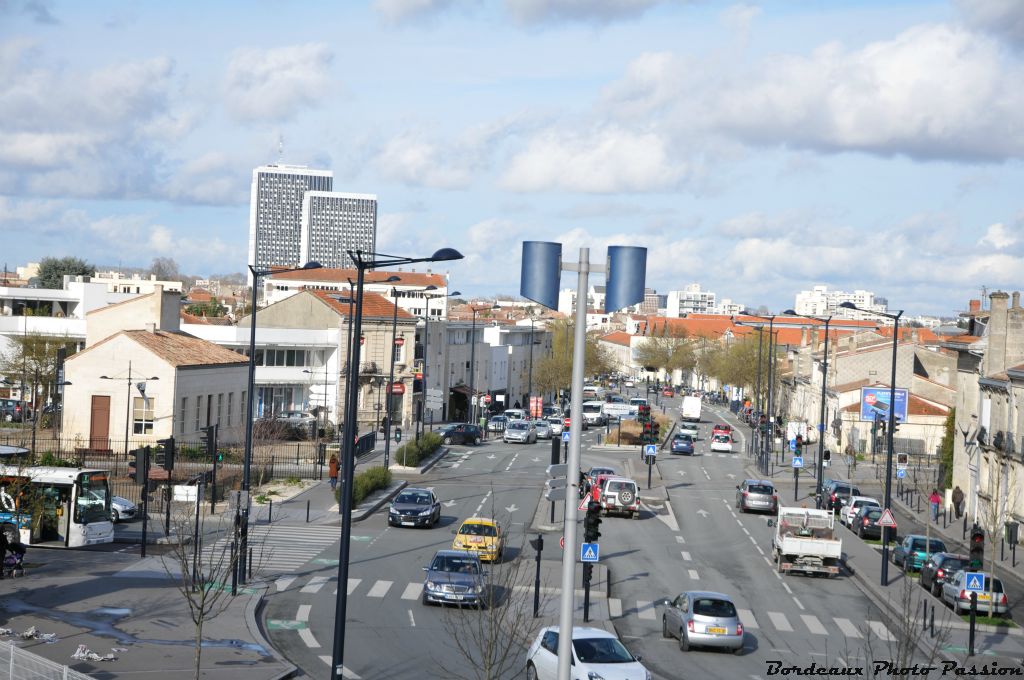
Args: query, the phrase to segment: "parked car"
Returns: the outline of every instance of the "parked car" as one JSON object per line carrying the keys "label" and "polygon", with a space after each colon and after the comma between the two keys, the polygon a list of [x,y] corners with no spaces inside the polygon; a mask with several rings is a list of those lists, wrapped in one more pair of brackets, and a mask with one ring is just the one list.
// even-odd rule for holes
{"label": "parked car", "polygon": [[536,431],[537,437],[539,439],[551,439],[553,434],[552,431],[551,424],[548,420],[542,419],[533,420],[533,425]]}
{"label": "parked car", "polygon": [[480,427],[476,425],[463,423],[448,426],[439,431],[443,444],[466,444],[479,445],[483,440],[483,433]]}
{"label": "parked car", "polygon": [[947,552],[947,547],[942,540],[934,538],[928,540],[926,536],[913,534],[905,537],[901,543],[892,551],[891,558],[893,563],[907,571],[918,570],[927,559],[927,555],[943,552]]}
{"label": "parked car", "polygon": [[406,526],[431,528],[441,519],[441,504],[432,489],[407,487],[396,496],[389,507],[388,522],[389,526]]}
{"label": "parked car", "polygon": [[516,442],[530,444],[535,443],[538,438],[537,430],[534,426],[532,421],[522,420],[513,420],[508,424],[503,435],[503,439],[505,443]]}
{"label": "parked car", "polygon": [[551,435],[561,435],[564,428],[563,422],[561,416],[551,416],[547,418],[551,431]]}
{"label": "parked car", "polygon": [[633,519],[640,519],[639,498],[639,487],[634,480],[623,477],[611,476],[602,481],[599,503],[607,516],[615,513],[633,517]]}
{"label": "parked car", "polygon": [[730,453],[733,451],[732,440],[728,434],[721,433],[713,435],[710,446],[710,450],[713,452],[721,452]]}
{"label": "parked car", "polygon": [[129,500],[116,495],[111,497],[111,521],[114,523],[134,519],[137,513],[137,506]]}
{"label": "parked car", "polygon": [[617,473],[613,472],[600,472],[593,477],[591,483],[591,487],[592,501],[599,503],[601,502],[601,496],[604,482],[611,477],[616,477]]}
{"label": "parked car", "polygon": [[1008,601],[1001,580],[985,572],[969,572],[960,570],[956,572],[950,580],[943,584],[941,591],[941,600],[959,614],[970,609],[970,593],[966,590],[968,573],[980,573],[983,580],[983,592],[978,593],[977,600],[977,612],[991,615],[1002,616],[1008,612]]}
{"label": "parked car", "polygon": [[738,655],[743,654],[744,642],[744,630],[735,606],[730,597],[721,593],[706,591],[691,591],[682,593],[671,601],[665,600],[662,618],[662,635],[666,638],[678,637],[680,650],[685,652],[696,646],[723,648],[729,649]]}
{"label": "parked car", "polygon": [[921,567],[919,578],[919,584],[938,598],[941,594],[943,584],[951,581],[956,572],[967,568],[969,561],[969,556],[960,554],[942,552],[931,555]]}
{"label": "parked car", "polygon": [[483,561],[495,562],[502,558],[505,542],[505,538],[500,526],[492,519],[476,517],[472,517],[463,522],[456,534],[452,546],[452,550],[463,550],[475,554]]}
{"label": "parked car", "polygon": [[422,568],[426,573],[421,599],[423,604],[438,603],[466,604],[478,606],[486,602],[487,594],[483,568],[477,555],[461,550],[441,550],[436,552],[429,565]]}
{"label": "parked car", "polygon": [[862,494],[859,489],[848,482],[833,480],[827,486],[823,488],[824,500],[823,507],[837,513],[841,509],[843,500],[853,496],[861,496]]}
{"label": "parked car", "polygon": [[[597,628],[575,626],[572,630],[572,678],[583,680],[650,680],[651,675],[640,662],[640,658],[632,655],[613,633]],[[526,678],[530,680],[557,680],[559,626],[543,627],[527,651]]]}
{"label": "parked car", "polygon": [[742,512],[757,510],[766,511],[773,514],[777,512],[778,504],[777,492],[772,483],[767,480],[747,479],[737,486],[735,505]]}
{"label": "parked car", "polygon": [[634,388],[635,386],[635,381],[631,379],[628,379],[624,381],[623,386],[626,388]]}
{"label": "parked car", "polygon": [[21,422],[31,420],[31,410],[27,403],[12,399],[0,399],[0,421],[9,422]]}
{"label": "parked car", "polygon": [[882,527],[877,524],[883,513],[882,507],[866,505],[861,507],[857,514],[852,521],[851,529],[856,532],[861,539],[881,539],[882,535]]}
{"label": "parked car", "polygon": [[695,453],[693,437],[687,434],[681,433],[676,433],[673,437],[670,446],[670,452],[673,454],[693,455]]}
{"label": "parked car", "polygon": [[490,418],[488,422],[488,431],[493,432],[503,432],[507,426],[508,422],[508,418],[502,415],[498,415]]}
{"label": "parked car", "polygon": [[851,496],[842,507],[839,514],[840,522],[852,530],[854,530],[852,522],[860,508],[866,505],[880,506],[880,503],[875,498],[864,496]]}

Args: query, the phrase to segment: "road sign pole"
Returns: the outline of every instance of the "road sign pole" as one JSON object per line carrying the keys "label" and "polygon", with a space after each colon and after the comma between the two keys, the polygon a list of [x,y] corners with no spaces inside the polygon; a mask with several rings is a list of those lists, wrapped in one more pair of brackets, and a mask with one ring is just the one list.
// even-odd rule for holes
{"label": "road sign pole", "polygon": [[974,650],[976,623],[977,603],[977,592],[971,592],[970,597],[971,601],[970,605],[969,628],[969,635],[967,656],[970,657],[974,656]]}
{"label": "road sign pole", "polygon": [[653,458],[649,456],[647,457],[648,463],[648,472],[647,489],[650,490],[652,482],[652,473],[653,463],[652,465]]}
{"label": "road sign pole", "polygon": [[798,501],[799,485],[799,474],[800,468],[795,466],[793,467],[794,479],[794,502]]}

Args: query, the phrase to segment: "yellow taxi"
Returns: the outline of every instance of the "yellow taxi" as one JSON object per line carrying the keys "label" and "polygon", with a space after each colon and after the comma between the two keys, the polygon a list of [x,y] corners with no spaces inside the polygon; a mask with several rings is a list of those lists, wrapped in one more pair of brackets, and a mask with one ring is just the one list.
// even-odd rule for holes
{"label": "yellow taxi", "polygon": [[495,562],[501,559],[504,546],[504,536],[499,525],[492,519],[473,517],[464,521],[457,533],[452,545],[452,549],[468,551],[477,555],[481,561]]}

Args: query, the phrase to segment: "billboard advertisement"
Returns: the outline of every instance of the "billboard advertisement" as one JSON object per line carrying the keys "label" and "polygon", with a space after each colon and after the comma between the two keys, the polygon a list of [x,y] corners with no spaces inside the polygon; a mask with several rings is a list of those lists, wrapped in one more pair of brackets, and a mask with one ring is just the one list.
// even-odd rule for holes
{"label": "billboard advertisement", "polygon": [[[866,421],[874,421],[877,415],[887,422],[889,417],[890,409],[890,388],[884,387],[862,387],[860,397],[860,419]],[[895,400],[895,417],[897,421],[906,422],[907,412],[908,390],[901,388],[896,388],[894,392]]]}

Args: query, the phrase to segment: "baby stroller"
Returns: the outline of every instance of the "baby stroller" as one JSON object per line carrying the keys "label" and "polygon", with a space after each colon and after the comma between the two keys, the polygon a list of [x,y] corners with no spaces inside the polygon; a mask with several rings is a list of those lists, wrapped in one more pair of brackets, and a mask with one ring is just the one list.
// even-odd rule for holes
{"label": "baby stroller", "polygon": [[16,577],[20,577],[24,575],[24,568],[23,564],[26,547],[20,543],[13,543],[8,546],[6,555],[2,566],[3,570],[3,574],[5,578]]}

